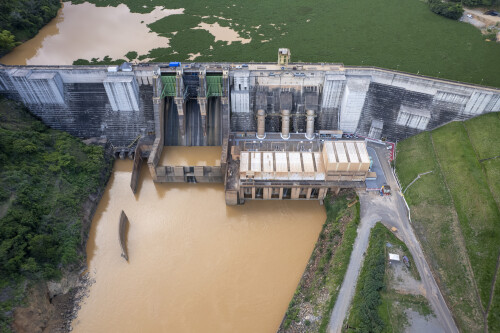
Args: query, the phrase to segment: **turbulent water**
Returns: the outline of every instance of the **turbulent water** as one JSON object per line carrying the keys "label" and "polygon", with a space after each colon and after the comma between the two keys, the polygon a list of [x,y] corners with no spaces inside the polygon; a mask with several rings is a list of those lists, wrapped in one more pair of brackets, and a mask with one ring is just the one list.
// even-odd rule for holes
{"label": "turbulent water", "polygon": [[[289,201],[247,202],[244,206],[225,207],[223,184],[154,184],[148,172],[148,168],[143,168],[138,194],[134,196],[129,188],[132,161],[116,161],[114,171],[92,224],[87,249],[89,272],[96,282],[90,288],[90,296],[85,299],[73,326],[75,332],[276,332],[299,281],[325,218],[325,212],[316,201],[309,202]],[[128,243],[129,263],[122,259],[118,236],[119,216],[122,208],[129,217]],[[185,156],[179,159],[200,164],[196,159],[207,158],[188,149],[184,152],[179,149],[175,153]]]}

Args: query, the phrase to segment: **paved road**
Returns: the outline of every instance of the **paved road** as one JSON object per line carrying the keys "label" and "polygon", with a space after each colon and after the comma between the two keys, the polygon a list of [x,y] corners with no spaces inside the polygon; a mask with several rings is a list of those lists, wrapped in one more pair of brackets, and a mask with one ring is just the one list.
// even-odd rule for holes
{"label": "paved road", "polygon": [[401,196],[397,183],[393,175],[386,157],[387,151],[384,146],[370,144],[377,152],[388,183],[393,190],[393,195],[389,197],[381,197],[375,193],[359,192],[361,210],[360,214],[361,220],[351,259],[338,298],[331,315],[329,328],[329,332],[341,332],[343,322],[351,303],[360,269],[368,243],[369,234],[371,229],[377,221],[382,221],[386,226],[398,228],[398,235],[407,245],[414,259],[414,263],[420,274],[425,293],[441,326],[443,332],[459,332],[432,275],[429,267],[424,257],[419,243],[412,229],[407,215],[404,201]]}

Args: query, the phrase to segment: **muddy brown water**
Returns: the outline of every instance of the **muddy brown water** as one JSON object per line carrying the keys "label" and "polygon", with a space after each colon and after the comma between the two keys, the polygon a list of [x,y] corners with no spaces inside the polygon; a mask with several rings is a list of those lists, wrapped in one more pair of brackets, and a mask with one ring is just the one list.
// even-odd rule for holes
{"label": "muddy brown water", "polygon": [[181,146],[164,146],[159,164],[159,165],[180,166],[220,166],[220,162],[222,147],[220,146],[193,146],[189,147]]}
{"label": "muddy brown water", "polygon": [[156,7],[148,14],[131,13],[127,5],[121,4],[116,7],[97,7],[91,3],[73,4],[69,2],[64,2],[57,16],[43,28],[39,32],[34,38],[24,43],[2,58],[0,62],[9,65],[71,65],[75,59],[83,59],[102,58],[107,55],[114,59],[125,59],[125,54],[130,51],[136,51],[139,55],[146,54],[152,49],[158,47],[168,47],[170,40],[151,31],[146,25],[167,16],[175,14],[182,14],[185,9],[165,9],[161,7]]}
{"label": "muddy brown water", "polygon": [[[73,331],[81,332],[275,332],[279,325],[300,279],[326,216],[324,209],[316,201],[248,202],[244,206],[226,207],[223,184],[154,184],[147,169],[142,167],[141,182],[137,195],[133,195],[129,187],[132,162],[118,160],[92,223],[87,248],[89,274],[97,281],[89,288],[89,297],[84,299],[77,317],[73,322]],[[122,208],[131,220],[127,238],[129,263],[121,257],[118,230],[119,216]],[[195,161],[200,154],[192,154],[184,159]]]}
{"label": "muddy brown water", "polygon": [[207,31],[215,37],[215,41],[226,41],[230,46],[232,42],[241,41],[242,44],[246,44],[251,42],[251,38],[247,39],[240,36],[238,32],[234,30],[229,27],[222,27],[219,23],[209,24],[202,22],[196,27],[191,29],[202,29]]}

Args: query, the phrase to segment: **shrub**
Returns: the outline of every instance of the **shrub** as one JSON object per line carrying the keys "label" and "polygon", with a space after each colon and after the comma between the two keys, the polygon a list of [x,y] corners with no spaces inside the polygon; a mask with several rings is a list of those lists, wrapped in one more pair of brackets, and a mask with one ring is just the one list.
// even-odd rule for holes
{"label": "shrub", "polygon": [[459,3],[445,3],[440,0],[429,0],[429,6],[432,12],[451,19],[458,20],[463,14],[463,6]]}

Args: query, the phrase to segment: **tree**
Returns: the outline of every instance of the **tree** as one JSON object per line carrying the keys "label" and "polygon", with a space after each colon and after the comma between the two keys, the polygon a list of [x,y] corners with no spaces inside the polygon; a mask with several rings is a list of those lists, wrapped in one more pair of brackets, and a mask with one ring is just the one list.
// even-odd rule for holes
{"label": "tree", "polygon": [[445,3],[440,0],[429,0],[429,6],[432,12],[451,19],[458,20],[463,14],[463,9],[461,3]]}
{"label": "tree", "polygon": [[7,52],[14,48],[15,46],[19,45],[19,43],[15,41],[15,37],[10,31],[6,30],[2,30],[0,33],[0,53],[7,51]]}

